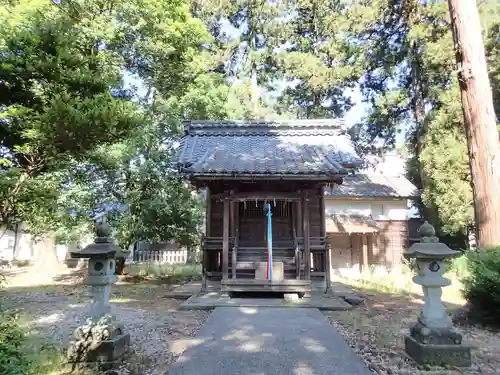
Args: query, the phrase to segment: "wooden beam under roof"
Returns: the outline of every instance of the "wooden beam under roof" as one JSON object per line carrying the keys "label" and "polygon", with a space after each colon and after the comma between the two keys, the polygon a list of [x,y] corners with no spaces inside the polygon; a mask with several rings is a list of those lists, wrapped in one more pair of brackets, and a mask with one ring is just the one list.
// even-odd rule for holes
{"label": "wooden beam under roof", "polygon": [[296,193],[290,193],[282,192],[270,193],[266,192],[262,193],[256,192],[240,192],[231,194],[230,192],[225,192],[227,193],[214,194],[212,199],[227,199],[231,201],[263,200],[268,201],[277,200],[296,201],[300,200],[300,196],[298,192]]}

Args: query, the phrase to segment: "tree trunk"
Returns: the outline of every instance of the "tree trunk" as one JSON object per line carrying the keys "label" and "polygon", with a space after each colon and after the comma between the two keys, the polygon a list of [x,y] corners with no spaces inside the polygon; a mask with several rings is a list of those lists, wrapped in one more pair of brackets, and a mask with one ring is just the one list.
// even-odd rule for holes
{"label": "tree trunk", "polygon": [[0,205],[0,224],[4,225],[8,225],[11,218],[11,216],[25,183],[28,179],[30,177],[28,172],[22,171],[17,180],[5,197]]}
{"label": "tree trunk", "polygon": [[115,271],[115,275],[123,275],[123,273],[125,265],[125,258],[123,257],[119,257],[121,258],[116,258]]}
{"label": "tree trunk", "polygon": [[187,258],[186,263],[189,264],[196,264],[197,260],[197,248],[194,246],[188,246],[187,249]]}
{"label": "tree trunk", "polygon": [[465,128],[467,139],[470,169],[471,171],[478,244],[481,248],[500,244],[500,143],[496,125],[491,86],[489,80],[478,10],[476,2],[472,0],[448,0],[457,63],[459,70],[458,77],[460,86]]}
{"label": "tree trunk", "polygon": [[58,259],[55,240],[53,236],[48,235],[43,237],[36,240],[35,245],[37,249],[37,254],[35,254],[35,264],[37,268],[41,274],[50,275],[54,275],[58,273],[66,271],[66,266]]}

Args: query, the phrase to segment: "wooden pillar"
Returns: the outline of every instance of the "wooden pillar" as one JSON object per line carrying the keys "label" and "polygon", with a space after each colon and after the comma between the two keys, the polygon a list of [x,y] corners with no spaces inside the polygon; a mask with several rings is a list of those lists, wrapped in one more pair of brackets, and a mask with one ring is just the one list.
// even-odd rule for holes
{"label": "wooden pillar", "polygon": [[309,210],[309,200],[308,195],[306,190],[302,194],[302,207],[303,225],[304,247],[304,266],[305,264],[304,276],[305,280],[310,280],[310,270],[311,266],[310,264],[311,260],[310,249],[310,233]]}
{"label": "wooden pillar", "polygon": [[203,244],[204,242],[202,238],[201,242],[202,258],[201,263],[202,261],[202,273],[201,278],[202,276],[202,282],[201,289],[202,291],[206,291],[207,290],[207,286],[206,267],[206,256],[205,251],[203,247]]}
{"label": "wooden pillar", "polygon": [[[205,237],[210,237],[211,227],[211,192],[210,187],[206,187],[205,204]],[[203,239],[200,245],[202,245],[201,249],[202,253],[202,291],[207,291],[207,278],[206,273],[207,269],[208,255],[206,249],[203,248]]]}
{"label": "wooden pillar", "polygon": [[369,270],[368,265],[368,247],[367,234],[363,233],[361,236],[362,240],[361,252],[362,268],[361,266],[362,273],[368,273]]}
{"label": "wooden pillar", "polygon": [[373,245],[373,233],[368,233],[367,236],[367,257],[366,262],[369,268],[369,258],[374,256]]}
{"label": "wooden pillar", "polygon": [[355,241],[355,235],[351,233],[348,233],[349,237],[350,244],[351,260],[351,267],[354,267],[355,264],[361,264],[359,259],[356,259],[357,243],[357,241]]}
{"label": "wooden pillar", "polygon": [[211,233],[211,191],[210,187],[206,187],[205,207],[205,236],[210,237]]}
{"label": "wooden pillar", "polygon": [[298,250],[297,235],[298,237],[297,215],[297,211],[298,213],[297,206],[298,206],[297,202],[291,202],[290,207],[290,215],[291,219],[290,221],[292,238],[294,242],[295,270],[296,275],[296,279],[300,279],[300,251]]}
{"label": "wooden pillar", "polygon": [[223,279],[228,279],[228,272],[229,240],[229,233],[230,227],[229,229],[230,209],[230,201],[226,198],[223,202],[223,238],[222,261],[222,267]]}
{"label": "wooden pillar", "polygon": [[239,243],[239,202],[234,200],[231,204],[231,222],[232,232],[231,237],[233,238],[232,261],[232,279],[236,279],[236,274],[237,254]]}
{"label": "wooden pillar", "polygon": [[326,221],[325,214],[326,216],[325,193],[325,186],[323,185],[320,189],[320,236],[324,238],[325,242],[325,251],[324,264],[325,270],[326,288],[325,292],[329,292],[331,285],[331,268],[330,253],[331,249],[327,240],[326,225]]}
{"label": "wooden pillar", "polygon": [[303,227],[302,208],[303,204],[302,199],[302,193],[300,193],[301,195],[301,200],[296,202],[295,204],[296,208],[295,215],[296,222],[297,234],[298,238],[303,236]]}

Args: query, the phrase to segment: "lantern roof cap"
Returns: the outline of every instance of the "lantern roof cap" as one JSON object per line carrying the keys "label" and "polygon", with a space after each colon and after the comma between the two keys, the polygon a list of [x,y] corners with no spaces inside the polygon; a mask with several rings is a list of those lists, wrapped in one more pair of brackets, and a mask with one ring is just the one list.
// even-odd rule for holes
{"label": "lantern roof cap", "polygon": [[426,221],[425,221],[419,229],[418,231],[420,235],[420,242],[413,244],[404,255],[407,258],[440,258],[453,257],[462,254],[460,251],[453,250],[443,243],[439,242],[439,238],[435,236],[435,230],[433,226]]}
{"label": "lantern roof cap", "polygon": [[124,257],[128,252],[124,251],[117,246],[115,244],[110,236],[111,230],[109,226],[105,221],[94,224],[94,229],[96,236],[94,243],[88,245],[82,249],[72,252],[71,255],[74,258],[105,258]]}

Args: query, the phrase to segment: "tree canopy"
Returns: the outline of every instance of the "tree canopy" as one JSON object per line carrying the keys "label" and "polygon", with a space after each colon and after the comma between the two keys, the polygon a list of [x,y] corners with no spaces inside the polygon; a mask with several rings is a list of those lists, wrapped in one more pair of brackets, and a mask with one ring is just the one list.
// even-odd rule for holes
{"label": "tree canopy", "polygon": [[[318,118],[343,116],[353,105],[349,91],[360,90],[369,112],[350,131],[362,153],[380,153],[395,146],[397,132],[404,132],[409,178],[422,189],[421,212],[437,226],[441,234],[463,235],[473,220],[472,192],[447,3],[392,0],[335,2],[302,0],[291,2],[256,0],[239,1],[157,0],[13,0],[2,2],[0,40],[0,224],[7,225],[24,220],[35,234],[56,230],[61,240],[70,240],[89,230],[92,215],[107,210],[118,240],[125,247],[137,239],[160,241],[171,239],[188,244],[195,243],[201,219],[201,203],[196,193],[176,176],[169,163],[180,133],[182,119]],[[480,5],[485,45],[497,114],[500,109],[500,4],[487,0]]]}
{"label": "tree canopy", "polygon": [[[148,210],[136,206],[140,203],[158,206],[160,197],[164,197],[170,213],[162,220],[173,220],[179,227],[192,232],[199,218],[193,211],[197,204],[190,205],[190,191],[172,176],[167,164],[172,144],[159,144],[176,133],[184,111],[190,110],[204,117],[212,111],[218,115],[224,105],[217,103],[218,86],[223,82],[212,76],[203,61],[208,53],[204,45],[212,39],[201,21],[191,16],[189,5],[183,1],[164,2],[160,1],[66,1],[51,3],[25,1],[8,5],[4,14],[8,26],[2,29],[0,36],[0,85],[1,131],[0,220],[4,226],[19,221],[27,222],[32,232],[41,233],[57,229],[67,234],[74,225],[85,226],[94,214],[111,206],[124,205],[126,212],[116,229],[124,237],[130,237],[131,219],[142,227],[133,229],[135,237],[143,236],[145,226],[158,221],[159,208],[155,218]],[[214,89],[214,105],[211,109],[187,98],[209,86]],[[159,236],[185,239],[188,234],[170,227],[172,223],[162,222],[168,229],[155,227]],[[157,201],[146,201],[147,194]],[[141,189],[143,195],[135,196]]]}

